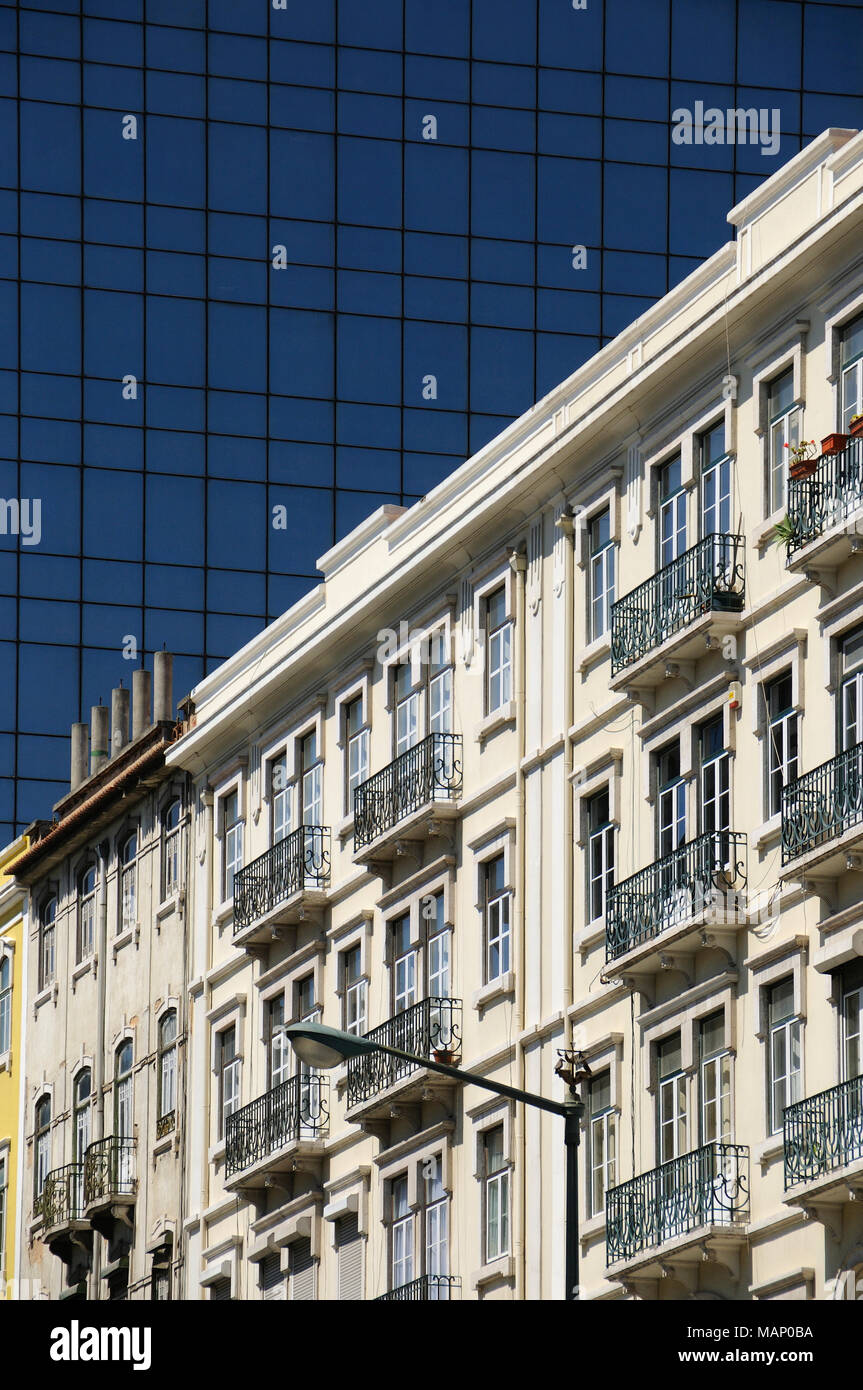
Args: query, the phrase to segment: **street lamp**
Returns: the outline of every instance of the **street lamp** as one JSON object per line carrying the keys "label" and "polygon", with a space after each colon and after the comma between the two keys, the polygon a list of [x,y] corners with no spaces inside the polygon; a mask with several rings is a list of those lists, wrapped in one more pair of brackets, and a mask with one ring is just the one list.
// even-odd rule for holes
{"label": "street lamp", "polygon": [[[571,1070],[578,1061],[572,1054],[562,1053],[557,1072],[569,1085],[568,1099],[562,1103],[491,1080],[477,1074],[356,1035],[318,1023],[308,1022],[283,1026],[282,1030],[291,1043],[301,1063],[314,1068],[326,1070],[337,1066],[346,1059],[380,1052],[562,1117],[564,1121],[564,1140],[566,1148],[566,1199],[565,1246],[566,1300],[572,1301],[578,1298],[578,1152],[580,1137],[580,1120],[585,1107],[576,1090],[576,1084],[586,1073]],[[570,1070],[565,1069],[565,1062],[570,1063]]]}

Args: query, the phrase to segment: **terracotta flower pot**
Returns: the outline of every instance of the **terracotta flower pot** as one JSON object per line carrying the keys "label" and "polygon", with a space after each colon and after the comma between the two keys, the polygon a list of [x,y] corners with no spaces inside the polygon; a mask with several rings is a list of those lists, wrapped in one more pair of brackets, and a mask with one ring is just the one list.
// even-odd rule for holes
{"label": "terracotta flower pot", "polygon": [[813,475],[817,469],[818,459],[807,459],[789,463],[789,476],[794,480],[804,479]]}
{"label": "terracotta flower pot", "polygon": [[863,416],[859,419],[851,423],[850,427],[850,436],[855,438],[863,435]]}
{"label": "terracotta flower pot", "polygon": [[834,432],[825,437],[821,442],[822,452],[823,456],[829,456],[840,452],[846,447],[848,435]]}
{"label": "terracotta flower pot", "polygon": [[437,1050],[433,1050],[433,1059],[440,1064],[452,1066],[456,1065],[458,1060],[458,1056],[453,1050],[447,1049],[441,1049]]}

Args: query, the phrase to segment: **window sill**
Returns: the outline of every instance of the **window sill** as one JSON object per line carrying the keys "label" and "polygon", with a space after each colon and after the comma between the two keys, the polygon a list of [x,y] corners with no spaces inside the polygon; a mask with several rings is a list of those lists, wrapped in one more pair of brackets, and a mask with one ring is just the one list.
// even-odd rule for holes
{"label": "window sill", "polygon": [[41,1006],[53,1000],[56,1006],[59,991],[56,981],[53,981],[37,994],[33,1001],[34,1015]]}
{"label": "window sill", "polygon": [[208,1149],[208,1163],[213,1164],[221,1160],[224,1160],[226,1151],[226,1142],[224,1138]]}
{"label": "window sill", "polygon": [[514,727],[516,719],[516,709],[515,704],[512,700],[487,716],[475,726],[474,735],[475,741],[482,744],[495,733],[507,727]]}
{"label": "window sill", "polygon": [[153,1145],[152,1153],[154,1159],[163,1154],[170,1152],[175,1146],[175,1142],[177,1135],[177,1131],[173,1130]]}
{"label": "window sill", "polygon": [[755,848],[759,851],[779,844],[781,837],[781,812],[778,812],[758,827],[752,832],[752,841]]}
{"label": "window sill", "polygon": [[175,892],[161,902],[156,909],[155,916],[157,922],[160,922],[179,910],[179,893]]}
{"label": "window sill", "polygon": [[576,937],[575,942],[575,950],[584,953],[604,943],[606,939],[606,924],[604,916],[586,925]]}
{"label": "window sill", "polygon": [[471,1275],[471,1287],[476,1290],[495,1281],[514,1278],[515,1264],[513,1256],[507,1255],[484,1265]]}
{"label": "window sill", "polygon": [[233,898],[213,907],[211,915],[211,926],[215,928],[222,929],[232,919],[234,907]]}
{"label": "window sill", "polygon": [[515,989],[515,972],[509,971],[474,992],[472,999],[472,1006],[475,1010],[479,1011],[495,1000],[505,997],[513,997]]}
{"label": "window sill", "polygon": [[603,1235],[606,1227],[606,1218],[604,1212],[600,1212],[592,1217],[585,1219],[581,1224],[579,1235],[580,1242],[583,1246]]}
{"label": "window sill", "polygon": [[770,1136],[767,1140],[752,1148],[752,1158],[763,1168],[784,1155],[784,1142],[782,1134]]}
{"label": "window sill", "polygon": [[140,936],[140,928],[137,923],[135,926],[128,929],[114,939],[112,943],[112,951],[115,961],[118,954],[125,946],[133,942],[137,946]]}
{"label": "window sill", "polygon": [[768,516],[760,526],[756,527],[752,534],[751,542],[759,552],[764,549],[772,542],[776,525],[780,522],[787,512],[787,507],[781,507]]}
{"label": "window sill", "polygon": [[576,668],[580,674],[609,655],[611,650],[611,634],[608,632],[587,644],[583,650]]}
{"label": "window sill", "polygon": [[73,969],[71,977],[73,989],[77,983],[89,973],[96,974],[96,955],[91,955]]}
{"label": "window sill", "polygon": [[342,819],[335,828],[336,837],[343,843],[354,832],[354,816],[350,815]]}
{"label": "window sill", "polygon": [[5,1071],[11,1073],[12,1069],[12,1051],[9,1049],[0,1055],[0,1072]]}

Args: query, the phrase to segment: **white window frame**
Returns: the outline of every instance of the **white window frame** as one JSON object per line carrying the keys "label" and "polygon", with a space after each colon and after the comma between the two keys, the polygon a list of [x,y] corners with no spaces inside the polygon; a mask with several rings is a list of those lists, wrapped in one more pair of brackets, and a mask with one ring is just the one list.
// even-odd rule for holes
{"label": "white window frame", "polygon": [[803,350],[803,340],[808,327],[806,323],[793,339],[787,332],[753,364],[752,393],[757,409],[756,435],[760,441],[762,454],[762,514],[768,523],[767,534],[772,534],[772,526],[784,513],[787,503],[787,474],[784,500],[777,506],[772,508],[771,459],[771,422],[769,416],[770,387],[775,380],[791,367],[793,374],[793,399],[798,418],[798,438],[804,438],[806,356]]}
{"label": "white window frame", "polygon": [[764,1134],[769,1142],[775,1142],[782,1129],[773,1130],[773,1102],[770,1081],[772,1077],[771,1038],[768,1004],[770,986],[791,976],[793,981],[793,1018],[799,1022],[799,1050],[800,1054],[799,1093],[802,1098],[806,1093],[806,1064],[805,1053],[808,940],[798,935],[783,942],[750,961],[754,1015],[753,1030],[764,1051],[761,1073],[763,1078],[762,1090],[764,1113]]}
{"label": "white window frame", "polygon": [[[224,906],[233,902],[233,878],[245,862],[246,846],[245,778],[239,773],[218,792],[215,802],[216,828],[220,846],[219,867],[219,899]],[[235,794],[237,798],[237,820],[228,828],[225,817],[227,803]],[[236,858],[236,834],[239,829],[239,859]],[[230,865],[234,867],[228,894],[228,874]],[[229,859],[229,850],[233,850],[233,857]]]}

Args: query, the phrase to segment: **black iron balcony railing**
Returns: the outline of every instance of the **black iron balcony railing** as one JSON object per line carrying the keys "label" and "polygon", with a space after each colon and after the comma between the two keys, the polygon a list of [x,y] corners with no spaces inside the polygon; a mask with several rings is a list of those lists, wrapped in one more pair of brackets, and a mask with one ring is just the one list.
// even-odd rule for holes
{"label": "black iron balcony railing", "polygon": [[38,1200],[38,1209],[46,1229],[82,1219],[84,1203],[84,1165],[80,1163],[70,1163],[49,1172],[45,1179],[41,1195]]}
{"label": "black iron balcony railing", "polygon": [[782,790],[782,865],[840,835],[863,820],[863,743],[859,743],[792,782]]}
{"label": "black iron balcony railing", "polygon": [[130,1137],[110,1136],[89,1144],[84,1157],[84,1206],[122,1196],[134,1196],[136,1188],[135,1171],[135,1139]]}
{"label": "black iron balcony railing", "polygon": [[687,1153],[612,1189],[606,1195],[606,1265],[633,1258],[648,1250],[706,1225],[733,1226],[749,1220],[749,1151],[747,1147],[716,1142]]}
{"label": "black iron balcony railing", "polygon": [[251,1167],[291,1142],[304,1139],[315,1140],[327,1135],[329,1120],[329,1078],[318,1073],[304,1071],[281,1083],[228,1117],[225,1128],[225,1172],[227,1177]]}
{"label": "black iron balcony railing", "polygon": [[640,659],[703,614],[715,610],[736,612],[743,609],[745,594],[745,540],[741,535],[711,533],[659,571],[647,581],[612,605],[611,670],[612,677]]}
{"label": "black iron balcony railing", "polygon": [[[429,997],[399,1013],[365,1035],[370,1040],[427,1058],[434,1052],[457,1056],[461,1049],[461,1000],[447,997]],[[347,1065],[347,1102],[349,1106],[367,1100],[391,1086],[416,1069],[416,1065],[382,1053],[372,1053],[349,1059]]]}
{"label": "black iron balcony railing", "polygon": [[789,479],[787,514],[792,526],[791,536],[787,543],[788,558],[827,530],[844,522],[863,505],[863,438],[850,438],[845,448],[837,453],[821,457],[814,472],[807,478]]}
{"label": "black iron balcony railing", "polygon": [[784,1156],[785,1188],[804,1182],[811,1181],[863,1158],[863,1075],[786,1107],[784,1114]]}
{"label": "black iron balcony railing", "polygon": [[304,890],[320,890],[328,884],[330,875],[330,831],[328,827],[302,826],[236,873],[233,887],[234,933],[240,932],[297,892]]}
{"label": "black iron balcony railing", "polygon": [[611,961],[678,924],[700,913],[729,907],[729,895],[740,892],[745,886],[747,875],[747,836],[730,831],[714,831],[705,833],[609,889],[606,912],[606,960]]}
{"label": "black iron balcony railing", "polygon": [[460,793],[462,786],[462,738],[459,734],[433,733],[399,756],[380,772],[363,782],[354,792],[354,842],[355,850],[367,845],[406,817],[430,802],[451,800]]}
{"label": "black iron balcony railing", "polygon": [[459,1276],[439,1275],[425,1275],[395,1288],[378,1297],[375,1301],[447,1301],[461,1298],[461,1280]]}

